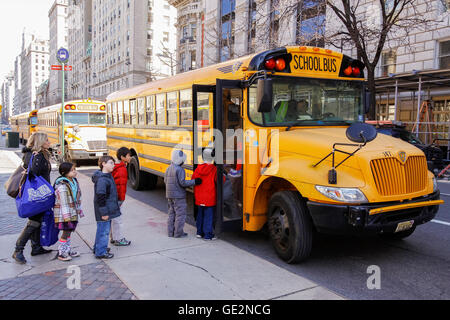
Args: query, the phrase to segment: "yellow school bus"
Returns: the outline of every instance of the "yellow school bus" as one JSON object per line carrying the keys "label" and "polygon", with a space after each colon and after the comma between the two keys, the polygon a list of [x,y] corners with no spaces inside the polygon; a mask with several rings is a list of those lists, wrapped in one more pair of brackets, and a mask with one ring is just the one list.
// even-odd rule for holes
{"label": "yellow school bus", "polygon": [[30,136],[36,131],[37,119],[37,109],[32,111],[23,113],[18,115],[12,116],[10,118],[11,127],[13,132],[19,132],[19,138],[21,143],[26,144]]}
{"label": "yellow school bus", "polygon": [[426,160],[422,151],[407,143],[385,135],[377,135],[373,127],[364,123],[364,115],[368,110],[364,66],[360,61],[327,49],[308,47],[283,47],[196,70],[113,93],[107,97],[107,136],[109,153],[113,156],[118,148],[126,146],[131,149],[133,157],[129,167],[129,179],[133,188],[154,187],[158,176],[162,177],[170,162],[172,149],[184,150],[188,157],[183,165],[187,177],[191,177],[205,147],[214,148],[218,175],[217,184],[216,233],[237,221],[244,231],[259,231],[266,226],[277,254],[288,263],[300,262],[310,255],[314,232],[341,234],[373,234],[398,239],[411,235],[417,226],[429,221],[435,216],[442,201],[433,174],[427,170]]}
{"label": "yellow school bus", "polygon": [[107,154],[106,143],[106,106],[104,102],[87,99],[82,100],[75,100],[66,102],[64,106],[65,131],[64,135],[65,151],[65,157],[61,157],[61,138],[62,134],[61,130],[62,108],[61,104],[54,105],[40,109],[37,114],[38,130],[48,135],[51,146],[54,151],[54,155],[58,161],[69,161],[75,163],[79,160],[86,160],[97,159],[102,156]]}

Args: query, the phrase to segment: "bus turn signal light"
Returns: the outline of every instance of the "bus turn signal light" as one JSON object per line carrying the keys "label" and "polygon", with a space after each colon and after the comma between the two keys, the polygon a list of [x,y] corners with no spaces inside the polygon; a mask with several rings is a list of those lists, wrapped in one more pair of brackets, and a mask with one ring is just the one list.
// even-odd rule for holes
{"label": "bus turn signal light", "polygon": [[286,63],[284,59],[280,58],[276,60],[276,65],[275,67],[277,71],[281,71],[285,69],[286,65]]}
{"label": "bus turn signal light", "polygon": [[271,58],[271,59],[265,61],[265,65],[266,69],[271,70],[273,70],[275,68],[276,64],[275,59]]}
{"label": "bus turn signal light", "polygon": [[356,77],[360,75],[360,69],[358,67],[354,67],[353,66],[352,71],[353,76],[357,76]]}
{"label": "bus turn signal light", "polygon": [[101,111],[105,111],[106,109],[105,105],[102,105],[100,108]]}

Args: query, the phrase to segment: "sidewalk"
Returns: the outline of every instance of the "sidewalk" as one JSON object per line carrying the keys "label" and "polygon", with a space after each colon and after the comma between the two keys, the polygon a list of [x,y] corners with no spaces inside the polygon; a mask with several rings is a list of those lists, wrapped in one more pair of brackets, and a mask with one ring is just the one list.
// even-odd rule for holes
{"label": "sidewalk", "polygon": [[[111,270],[110,278],[123,284],[133,295],[123,295],[129,298],[159,300],[171,299],[178,300],[212,300],[219,299],[228,300],[235,299],[254,300],[281,299],[309,300],[314,299],[344,299],[334,293],[302,277],[296,275],[221,240],[208,242],[195,238],[195,227],[186,224],[185,231],[190,235],[186,238],[178,239],[167,237],[166,224],[167,214],[133,198],[128,197],[123,206],[125,234],[132,243],[130,247],[112,247],[111,252],[115,255],[114,259],[101,261],[95,259],[91,252],[95,237],[96,225],[93,207],[93,185],[90,176],[84,175],[81,167],[78,178],[83,192],[83,207],[86,218],[81,219],[73,239],[78,251],[82,253],[81,257],[67,264],[57,260],[51,260],[54,255],[31,257],[29,245],[24,254],[28,261],[27,265],[16,264],[11,257],[17,234],[0,236],[0,299],[2,299],[2,281],[20,281],[20,277],[42,275],[50,273],[51,277],[62,278],[69,276],[63,272],[70,265],[81,265],[82,291],[101,277],[101,273],[95,274],[96,264],[105,265],[106,270]],[[76,296],[68,294],[62,297],[79,299],[88,296],[95,300],[95,295],[91,289],[90,294]],[[106,299],[121,299],[122,296],[110,294]],[[4,157],[4,151],[0,150],[0,162]],[[104,280],[103,287],[107,284]]]}

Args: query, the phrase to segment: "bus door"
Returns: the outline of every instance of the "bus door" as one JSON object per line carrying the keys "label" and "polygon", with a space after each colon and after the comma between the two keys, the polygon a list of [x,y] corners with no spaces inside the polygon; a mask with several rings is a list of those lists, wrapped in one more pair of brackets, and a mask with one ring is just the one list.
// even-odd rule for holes
{"label": "bus door", "polygon": [[241,105],[243,98],[243,89],[239,80],[222,80],[218,79],[216,83],[216,101],[214,111],[214,128],[222,134],[223,153],[217,158],[219,162],[217,165],[217,201],[216,224],[216,232],[222,230],[237,228],[242,228],[243,206],[243,123],[241,116]]}
{"label": "bus door", "polygon": [[[192,103],[193,111],[193,139],[192,162],[194,172],[198,165],[202,163],[202,149],[213,142],[213,119],[214,121],[213,107],[215,103],[215,97],[216,87],[207,85],[193,85],[192,97],[193,105]],[[197,218],[197,209],[194,202],[194,217]]]}

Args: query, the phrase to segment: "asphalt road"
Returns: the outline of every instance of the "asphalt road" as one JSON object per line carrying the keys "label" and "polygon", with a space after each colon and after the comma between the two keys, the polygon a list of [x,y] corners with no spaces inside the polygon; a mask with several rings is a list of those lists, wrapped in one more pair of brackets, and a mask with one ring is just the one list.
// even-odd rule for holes
{"label": "asphalt road", "polygon": [[[391,241],[382,239],[378,237],[348,237],[319,235],[315,240],[311,257],[305,262],[295,265],[289,265],[280,260],[274,251],[266,234],[259,232],[245,232],[239,231],[221,233],[220,238],[252,254],[260,257],[296,274],[307,278],[349,299],[450,299],[450,181],[438,182],[442,194],[441,198],[447,202],[441,207],[435,219],[431,222],[418,226],[413,235],[401,241]],[[126,197],[131,197],[146,203],[162,211],[167,212],[164,186],[160,178],[157,189],[152,191],[134,191],[130,187]],[[367,285],[369,277],[373,276],[372,266],[379,266],[380,276],[380,289],[369,289]],[[91,175],[94,170],[92,166],[79,168],[81,174]],[[195,224],[191,213],[187,223]],[[188,198],[188,204],[192,209],[192,198]],[[264,277],[270,277],[270,275],[260,275]]]}

